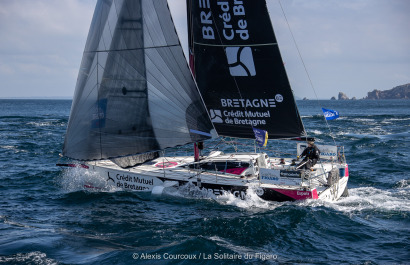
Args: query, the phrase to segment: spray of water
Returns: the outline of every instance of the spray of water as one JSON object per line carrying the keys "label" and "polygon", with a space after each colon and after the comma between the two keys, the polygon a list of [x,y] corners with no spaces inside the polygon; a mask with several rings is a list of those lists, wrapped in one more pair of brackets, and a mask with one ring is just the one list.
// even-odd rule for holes
{"label": "spray of water", "polygon": [[122,190],[108,183],[105,178],[104,178],[96,172],[79,167],[74,167],[63,170],[61,175],[57,182],[62,188],[64,190],[68,192],[72,192],[86,190],[90,192],[112,192]]}

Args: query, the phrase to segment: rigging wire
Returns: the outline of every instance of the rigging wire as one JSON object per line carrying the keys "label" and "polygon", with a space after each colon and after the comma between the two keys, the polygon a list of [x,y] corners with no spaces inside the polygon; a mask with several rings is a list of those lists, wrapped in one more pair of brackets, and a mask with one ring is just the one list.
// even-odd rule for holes
{"label": "rigging wire", "polygon": [[[322,107],[320,104],[317,94],[310,76],[300,51],[293,33],[281,3],[281,0],[278,0],[281,10],[283,14],[289,30],[292,37],[292,39],[297,50],[298,54],[303,66],[308,78],[311,88],[312,88],[316,98],[316,101],[319,107],[322,108]],[[330,127],[324,115],[323,114],[323,118],[324,118],[331,137],[335,145],[337,145],[334,137]]]}

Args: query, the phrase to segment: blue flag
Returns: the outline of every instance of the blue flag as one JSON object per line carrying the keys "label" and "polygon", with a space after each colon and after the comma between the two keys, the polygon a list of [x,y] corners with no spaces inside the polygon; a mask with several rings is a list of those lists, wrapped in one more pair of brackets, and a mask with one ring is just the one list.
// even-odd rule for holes
{"label": "blue flag", "polygon": [[255,135],[256,141],[260,147],[265,147],[267,143],[268,137],[268,132],[264,130],[260,129],[253,128],[254,133]]}
{"label": "blue flag", "polygon": [[322,110],[327,121],[328,120],[333,120],[338,118],[339,117],[339,113],[338,111],[322,108]]}

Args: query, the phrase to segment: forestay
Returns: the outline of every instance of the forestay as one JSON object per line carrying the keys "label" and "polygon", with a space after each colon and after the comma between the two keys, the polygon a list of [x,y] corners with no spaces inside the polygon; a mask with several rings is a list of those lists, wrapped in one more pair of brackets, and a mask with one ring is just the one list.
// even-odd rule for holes
{"label": "forestay", "polygon": [[167,4],[166,0],[98,0],[88,37],[77,81],[63,152],[66,157],[82,160],[91,160],[118,157],[149,152],[209,138],[207,134],[213,128],[184,56]]}

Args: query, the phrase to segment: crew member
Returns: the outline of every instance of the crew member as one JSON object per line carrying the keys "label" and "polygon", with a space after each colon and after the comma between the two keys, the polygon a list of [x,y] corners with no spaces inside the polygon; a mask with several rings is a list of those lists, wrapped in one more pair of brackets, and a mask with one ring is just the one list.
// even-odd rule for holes
{"label": "crew member", "polygon": [[309,169],[315,165],[319,159],[320,157],[320,151],[314,143],[314,141],[308,141],[308,147],[302,152],[301,157],[305,157],[302,161],[296,168],[297,169]]}

